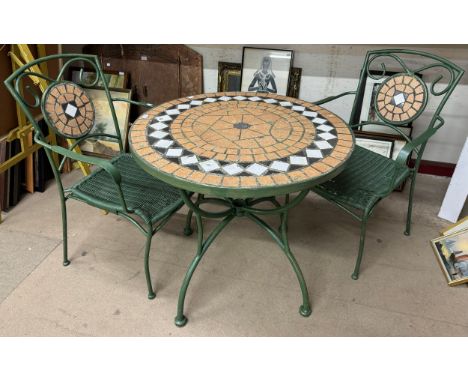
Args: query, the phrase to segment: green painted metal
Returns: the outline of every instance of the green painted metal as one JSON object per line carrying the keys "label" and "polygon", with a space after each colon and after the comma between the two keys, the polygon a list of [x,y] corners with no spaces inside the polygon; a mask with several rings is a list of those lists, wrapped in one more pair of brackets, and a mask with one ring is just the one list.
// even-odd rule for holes
{"label": "green painted metal", "polygon": [[[335,178],[312,188],[312,190],[338,206],[359,221],[361,225],[359,249],[356,263],[352,278],[358,279],[364,248],[366,229],[368,220],[377,204],[387,196],[406,179],[411,180],[410,192],[408,204],[405,234],[409,235],[411,231],[411,220],[414,190],[417,174],[424,150],[428,141],[444,124],[444,120],[440,115],[445,105],[464,73],[464,70],[446,59],[426,52],[402,49],[385,49],[369,51],[366,55],[356,91],[343,93],[333,97],[329,97],[313,103],[320,105],[343,96],[352,94],[356,95],[350,117],[349,125],[354,130],[365,125],[382,125],[392,128],[407,141],[395,161],[378,155],[362,148],[356,147],[344,170]],[[431,97],[431,105],[435,110],[426,110],[425,116],[430,116],[426,129],[418,136],[413,139],[406,136],[398,127],[401,123],[391,123],[384,121],[360,121],[360,103],[363,97],[367,78],[380,79],[387,71],[387,66],[390,61],[396,67],[398,72],[413,76],[418,74],[422,74],[430,69],[440,72],[431,85],[426,87],[426,101],[421,110],[426,106],[427,100]],[[414,63],[417,59],[429,60],[432,62],[411,69],[407,61]],[[371,73],[371,66],[379,62],[383,75],[377,76]],[[417,161],[412,169],[407,166],[407,160],[414,152]]]}
{"label": "green painted metal", "polygon": [[[290,249],[287,234],[287,227],[288,211],[298,205],[310,191],[306,190],[301,191],[291,202],[288,194],[282,206],[274,197],[252,198],[241,199],[205,197],[199,194],[195,202],[191,201],[191,193],[180,189],[181,196],[191,212],[195,215],[197,226],[197,252],[187,271],[180,289],[175,324],[180,327],[184,326],[188,320],[184,313],[185,297],[194,272],[211,244],[233,219],[237,217],[246,217],[258,225],[269,234],[283,251],[287,257],[298,279],[302,295],[302,304],[299,309],[300,314],[305,317],[311,315],[311,309],[307,286],[300,268]],[[203,218],[222,219],[209,235],[204,240]],[[257,215],[278,215],[281,221],[280,228],[276,231]],[[213,204],[225,206],[225,210],[214,213],[203,209],[202,204]],[[266,202],[273,204],[273,208],[254,208],[254,206]],[[190,225],[192,214],[189,214],[187,221],[186,230]]]}
{"label": "green painted metal", "polygon": [[[154,234],[163,228],[173,214],[184,205],[176,189],[149,176],[136,165],[131,172],[134,161],[130,155],[124,153],[122,141],[113,102],[125,102],[150,107],[154,105],[118,98],[112,98],[106,82],[97,56],[78,54],[58,54],[45,57],[32,61],[18,69],[4,81],[6,86],[33,126],[35,142],[44,148],[53,171],[59,193],[62,217],[63,247],[63,266],[70,265],[68,254],[67,215],[66,203],[68,199],[74,199],[121,216],[138,228],[146,236],[144,266],[149,298],[155,298],[155,293],[152,287],[149,265],[149,257],[152,238]],[[96,80],[91,84],[84,84],[82,80],[82,70],[78,84],[84,89],[95,86],[101,78],[115,127],[115,134],[99,134],[91,132],[75,141],[68,149],[48,142],[33,115],[39,106],[44,113],[44,102],[48,89],[58,83],[67,82],[63,77],[71,65],[81,66],[87,64],[87,70],[95,70]],[[120,154],[110,160],[84,155],[72,150],[86,138],[104,136],[112,138],[119,143]],[[64,189],[60,175],[60,171],[66,157],[95,166],[99,168],[68,189]],[[32,66],[61,59],[64,63],[55,79],[46,75],[29,71]],[[43,93],[42,97],[33,89],[23,84],[24,79],[46,79],[49,83],[49,87]],[[101,179],[104,171],[109,177],[106,181],[107,193],[105,198],[99,194],[99,183],[95,179]],[[62,162],[57,166],[52,157],[57,154],[64,156]],[[29,99],[22,96],[23,86],[29,95]],[[86,192],[87,188],[95,187],[96,193]],[[133,189],[137,189],[141,195],[135,195]],[[50,121],[46,121],[52,129]]]}

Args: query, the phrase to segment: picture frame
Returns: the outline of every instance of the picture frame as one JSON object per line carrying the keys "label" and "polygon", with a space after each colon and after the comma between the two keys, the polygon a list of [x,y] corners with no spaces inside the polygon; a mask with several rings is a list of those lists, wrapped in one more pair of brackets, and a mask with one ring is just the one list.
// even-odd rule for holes
{"label": "picture frame", "polygon": [[[70,67],[69,72],[69,79],[73,82],[77,84],[81,83],[88,86],[92,85],[96,78],[96,72],[85,68],[77,67]],[[128,84],[128,73],[120,71],[110,70],[103,70],[103,74],[106,81],[108,87],[116,89],[126,89]],[[102,80],[99,80],[95,86],[99,87],[103,86]],[[82,77],[80,82],[80,71],[83,70]]]}
{"label": "picture frame", "polygon": [[218,64],[218,92],[223,92],[240,91],[241,85],[241,75],[242,65],[239,63],[233,63],[223,62],[219,61]]}
{"label": "picture frame", "polygon": [[383,137],[378,135],[372,134],[356,133],[355,137],[356,145],[358,145],[383,156],[387,158],[393,158],[394,144],[395,142],[393,138],[389,137]]}
{"label": "picture frame", "polygon": [[[242,64],[238,63],[218,62],[218,84],[217,91],[220,92],[241,91],[241,85],[240,80],[241,76]],[[302,74],[302,68],[291,67],[287,92],[287,96],[295,98],[299,98],[299,94]]]}
{"label": "picture frame", "polygon": [[[369,77],[366,78],[365,91],[361,101],[361,110],[359,122],[370,121],[379,121],[374,105],[376,93],[381,83],[387,78],[393,75],[397,74],[397,72],[390,71],[386,71],[383,77],[384,72],[379,70],[369,70],[370,74],[382,77],[377,80]],[[376,125],[369,124],[371,125],[360,126],[359,131],[369,133],[380,133],[402,138],[401,135],[391,128],[386,126]],[[412,122],[406,125],[399,126],[397,127],[410,138],[412,134]],[[423,77],[420,74],[419,77]]]}
{"label": "picture frame", "polygon": [[431,245],[433,249],[440,267],[447,281],[449,286],[456,286],[464,283],[468,283],[468,228],[454,233],[431,240]]}
{"label": "picture frame", "polygon": [[468,228],[468,216],[466,216],[455,223],[446,227],[442,232],[441,230],[441,235],[446,236]]}
{"label": "picture frame", "polygon": [[[105,89],[101,87],[94,87],[85,89],[94,106],[95,110],[95,124],[91,132],[92,133],[100,132],[112,134],[116,134],[112,117],[106,94]],[[101,138],[89,138],[80,144],[81,149],[85,154],[108,158],[117,155],[120,151],[118,142],[109,138],[103,137]],[[122,141],[125,152],[127,149],[127,138],[129,125],[130,107],[130,103],[124,102],[114,102],[114,106],[119,126]],[[132,91],[129,89],[123,89],[109,88],[110,93],[113,98],[123,98],[131,100]]]}
{"label": "picture frame", "polygon": [[241,79],[241,91],[247,92],[249,91],[269,93],[273,93],[286,96],[288,88],[290,75],[290,71],[292,67],[293,59],[293,50],[288,50],[247,47],[243,47]]}

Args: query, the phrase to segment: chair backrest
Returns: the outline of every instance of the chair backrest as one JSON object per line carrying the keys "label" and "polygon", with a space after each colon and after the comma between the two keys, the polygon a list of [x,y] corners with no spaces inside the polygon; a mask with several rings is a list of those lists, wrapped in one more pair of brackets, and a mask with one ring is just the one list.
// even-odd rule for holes
{"label": "chair backrest", "polygon": [[[111,94],[106,81],[97,56],[80,54],[56,54],[31,61],[14,72],[5,81],[5,85],[26,115],[33,127],[37,137],[44,141],[44,135],[35,116],[41,111],[48,126],[61,137],[76,140],[74,146],[89,138],[98,136],[107,138],[118,142],[119,148],[123,152],[123,144],[119,126]],[[113,125],[112,133],[95,132],[92,130],[99,130],[99,126],[95,126],[96,116],[96,111],[91,98],[86,90],[99,84],[105,93],[109,109],[112,117]],[[62,64],[56,77],[52,78],[37,70],[40,64],[52,62],[57,61]],[[82,68],[79,72],[78,78],[73,81],[65,78],[72,66]],[[83,75],[86,70],[86,77]]]}
{"label": "chair backrest", "polygon": [[[370,50],[366,55],[360,75],[356,96],[350,118],[350,125],[354,127],[368,125],[381,125],[389,127],[401,135],[408,143],[400,158],[401,162],[405,162],[408,155],[413,149],[418,153],[416,166],[418,166],[428,139],[443,125],[444,121],[440,115],[448,99],[463,75],[464,70],[446,59],[430,53],[412,50],[396,49]],[[420,122],[427,126],[422,134],[412,139],[408,138],[400,128],[423,116]],[[361,118],[361,111],[365,94],[369,89],[368,79],[373,80],[375,88],[370,99],[370,114],[374,118]]]}

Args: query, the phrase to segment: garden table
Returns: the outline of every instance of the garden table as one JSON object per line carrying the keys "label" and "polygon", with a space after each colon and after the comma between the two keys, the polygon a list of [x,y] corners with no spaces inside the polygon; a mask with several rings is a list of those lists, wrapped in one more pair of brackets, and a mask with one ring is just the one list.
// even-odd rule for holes
{"label": "garden table", "polygon": [[[151,109],[137,119],[130,129],[129,140],[130,149],[139,165],[150,174],[178,188],[186,204],[190,208],[185,229],[185,234],[191,234],[191,219],[194,212],[197,224],[198,248],[181,286],[175,322],[177,326],[185,326],[187,319],[183,312],[186,292],[194,271],[208,248],[223,229],[236,217],[245,217],[256,223],[268,233],[285,253],[295,272],[301,289],[303,302],[299,310],[300,314],[306,317],[312,313],[306,284],[299,266],[290,249],[287,236],[287,221],[288,211],[302,201],[311,187],[332,178],[341,172],[354,147],[354,137],[346,123],[340,118],[326,109],[298,99],[267,93],[230,92],[203,94],[179,99],[165,103]],[[202,218],[222,219],[205,240]],[[262,219],[261,215],[278,215],[280,219],[280,229],[273,228]],[[220,208],[215,211],[206,208],[206,204],[216,204]]]}

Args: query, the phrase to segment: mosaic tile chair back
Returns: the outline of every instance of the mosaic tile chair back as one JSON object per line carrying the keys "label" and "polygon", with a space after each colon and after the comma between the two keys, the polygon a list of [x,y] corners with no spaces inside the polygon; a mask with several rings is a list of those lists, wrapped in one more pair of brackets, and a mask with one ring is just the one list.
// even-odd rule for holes
{"label": "mosaic tile chair back", "polygon": [[[351,128],[357,130],[366,125],[380,125],[393,132],[407,142],[395,160],[381,156],[357,145],[344,171],[336,177],[313,188],[315,192],[336,204],[355,218],[361,223],[361,235],[358,255],[352,278],[358,279],[363,252],[367,221],[378,202],[387,196],[406,179],[411,179],[405,235],[410,235],[413,197],[417,173],[427,142],[445,123],[441,113],[445,105],[464,73],[463,69],[444,58],[429,53],[411,50],[397,49],[368,51],[364,61],[357,90],[326,98],[315,103],[321,105],[346,95],[354,94],[355,98],[349,124]],[[381,83],[377,88],[373,103],[378,120],[361,120],[361,109],[368,79]],[[400,127],[414,121],[421,133],[412,139]],[[412,154],[414,158],[414,166],[410,167],[408,163]],[[387,69],[392,72],[397,74],[386,75]]]}
{"label": "mosaic tile chair back", "polygon": [[130,148],[149,170],[154,169],[154,175],[174,185],[192,191],[230,197],[236,197],[283,194],[305,188],[336,174],[350,155],[354,145],[353,136],[347,125],[342,119],[325,109],[304,101],[272,94],[231,92],[204,94],[165,103],[147,112],[134,122],[129,138]]}

